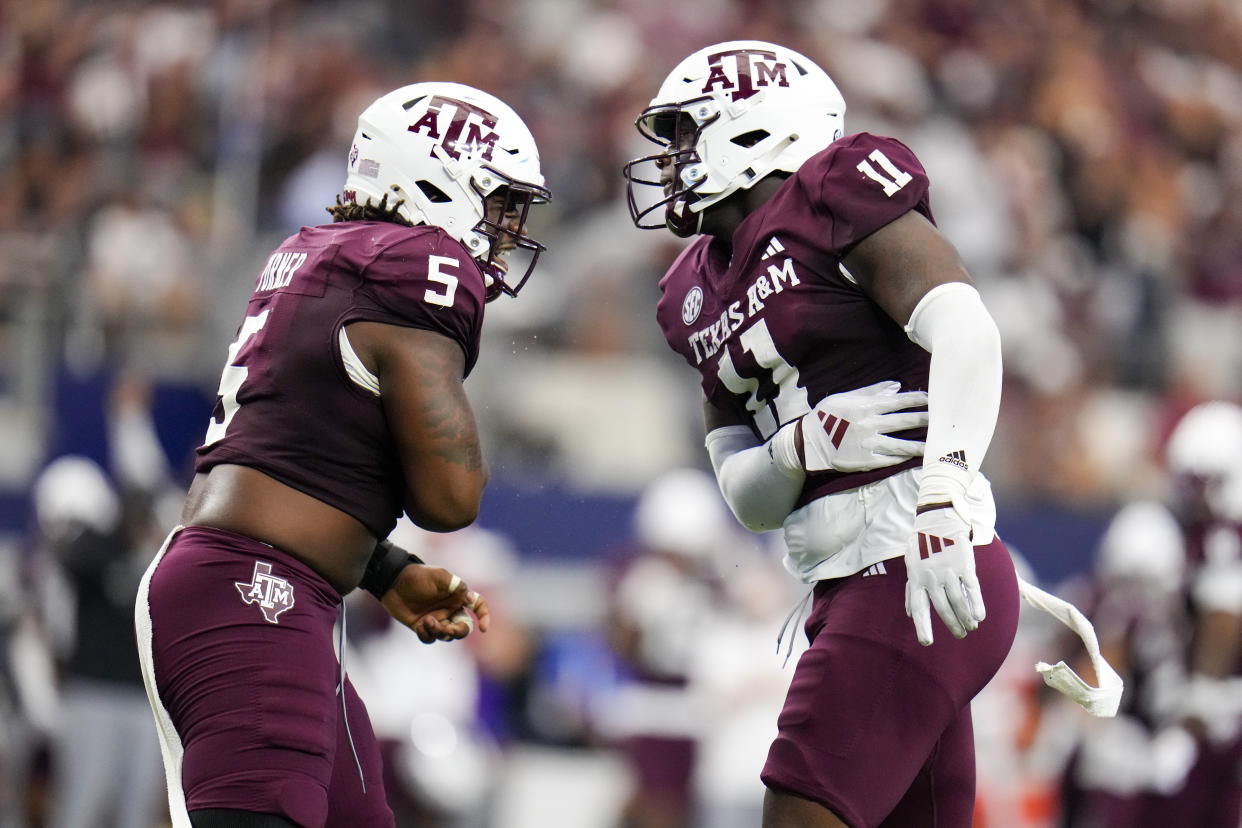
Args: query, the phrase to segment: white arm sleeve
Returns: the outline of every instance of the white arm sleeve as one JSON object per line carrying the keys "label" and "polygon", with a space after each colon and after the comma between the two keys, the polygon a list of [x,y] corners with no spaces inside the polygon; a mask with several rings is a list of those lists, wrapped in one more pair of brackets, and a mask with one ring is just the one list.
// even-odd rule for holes
{"label": "white arm sleeve", "polygon": [[747,426],[727,426],[712,430],[706,437],[706,446],[724,499],[740,523],[754,531],[764,531],[781,527],[796,502],[804,483],[806,473],[799,471],[785,471],[774,462],[766,443],[760,443]]}
{"label": "white arm sleeve", "polygon": [[905,329],[910,339],[931,353],[928,395],[929,422],[924,459],[924,488],[943,495],[962,494],[977,474],[992,437],[999,411],[1002,372],[1000,335],[995,324],[974,286],[959,281],[936,286],[918,302]]}

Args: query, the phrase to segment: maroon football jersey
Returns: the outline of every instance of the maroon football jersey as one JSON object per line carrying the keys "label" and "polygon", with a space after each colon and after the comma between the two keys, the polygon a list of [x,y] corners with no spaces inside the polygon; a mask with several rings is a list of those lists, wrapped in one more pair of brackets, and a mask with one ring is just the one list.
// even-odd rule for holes
{"label": "maroon football jersey", "polygon": [[[748,216],[734,233],[732,259],[724,246],[705,236],[688,246],[663,279],[656,317],[669,344],[701,373],[703,392],[714,405],[740,414],[764,440],[828,395],[888,380],[899,380],[903,390],[927,390],[930,354],[907,338],[905,331],[841,271],[841,258],[860,240],[914,208],[932,221],[926,173],[910,149],[894,139],[861,133],[838,140],[803,164],[763,206]],[[918,458],[885,469],[854,473],[827,472],[809,475],[799,503],[876,480],[922,463]],[[896,435],[922,440],[925,429]]]}
{"label": "maroon football jersey", "polygon": [[[1203,577],[1203,572],[1211,560],[1229,561],[1236,560],[1242,547],[1242,523],[1225,519],[1217,521],[1190,521],[1182,524],[1189,581]],[[1235,655],[1231,676],[1242,676],[1242,650]],[[1190,605],[1196,618],[1208,612],[1193,601]]]}
{"label": "maroon football jersey", "polygon": [[1214,556],[1228,561],[1242,555],[1242,523],[1223,519],[1218,520],[1187,520],[1182,523],[1187,564],[1192,573],[1198,571]]}
{"label": "maroon football jersey", "polygon": [[344,370],[338,339],[340,328],[351,321],[367,320],[434,331],[455,340],[465,352],[467,374],[476,362],[485,302],[483,275],[464,247],[439,228],[378,222],[346,222],[303,229],[274,251],[259,276],[236,341],[230,346],[213,417],[204,444],[197,449],[196,471],[203,472],[222,462],[249,466],[352,515],[379,537],[387,537],[401,513],[406,488],[398,455],[379,397],[354,383]]}

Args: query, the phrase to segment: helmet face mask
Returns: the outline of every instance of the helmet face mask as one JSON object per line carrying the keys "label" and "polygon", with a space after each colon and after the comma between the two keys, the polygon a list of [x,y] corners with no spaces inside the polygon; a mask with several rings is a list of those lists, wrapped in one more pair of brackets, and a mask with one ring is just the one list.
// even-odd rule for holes
{"label": "helmet face mask", "polygon": [[[662,147],[661,151],[632,160],[625,165],[624,174],[631,186],[627,188],[627,199],[632,219],[640,229],[668,228],[682,238],[698,233],[702,218],[701,213],[692,213],[688,207],[700,198],[696,192],[707,180],[702,171],[702,161],[696,149],[703,128],[681,105],[661,105],[650,106],[636,120],[637,129],[647,138]],[[635,194],[635,185],[662,188],[663,197],[645,206],[640,205]],[[663,207],[664,211],[655,221],[647,218]]]}
{"label": "helmet face mask", "polygon": [[[700,231],[702,211],[778,171],[792,174],[805,161],[844,134],[845,103],[831,78],[810,60],[784,47],[758,41],[735,41],[707,47],[686,58],[670,73],[649,106],[635,122],[640,134],[662,147],[660,152],[630,161],[622,171],[628,183],[627,198],[632,220],[643,230],[664,226],[683,237]],[[640,204],[638,189],[659,185],[662,196],[653,203]],[[648,218],[663,206],[665,221],[658,223]]]}
{"label": "helmet face mask", "polygon": [[[540,170],[538,149],[527,127],[512,109],[493,96],[462,84],[430,82],[408,85],[380,97],[361,114],[350,152],[343,200],[355,204],[398,202],[397,213],[413,225],[438,226],[462,243],[484,271],[488,301],[502,294],[516,295],[529,276],[544,246],[526,234],[525,224],[531,206],[551,200]],[[512,280],[507,277],[512,265],[505,258],[514,249],[531,254],[523,272]],[[488,199],[505,199],[493,218],[488,218]]]}
{"label": "helmet face mask", "polygon": [[[503,294],[515,297],[529,278],[546,246],[526,234],[525,227],[531,206],[547,201],[548,195],[545,189],[510,181],[484,198],[484,215],[472,230],[489,238],[487,259],[481,263],[487,286],[486,300],[490,301]],[[507,277],[511,268],[521,275],[512,283]]]}

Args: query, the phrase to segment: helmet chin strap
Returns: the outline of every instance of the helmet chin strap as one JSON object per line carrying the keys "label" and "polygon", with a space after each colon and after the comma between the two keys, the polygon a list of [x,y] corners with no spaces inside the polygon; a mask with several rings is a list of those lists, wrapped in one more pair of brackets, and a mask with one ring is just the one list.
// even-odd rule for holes
{"label": "helmet chin strap", "polygon": [[666,213],[666,226],[675,235],[682,238],[687,238],[702,233],[703,211],[690,211],[690,202],[683,200],[679,212],[674,203],[670,203]]}

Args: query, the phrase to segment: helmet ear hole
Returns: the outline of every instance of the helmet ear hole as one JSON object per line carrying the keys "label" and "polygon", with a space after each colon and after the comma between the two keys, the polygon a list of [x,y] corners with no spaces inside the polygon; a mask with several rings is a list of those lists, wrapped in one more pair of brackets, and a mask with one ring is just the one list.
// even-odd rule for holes
{"label": "helmet ear hole", "polygon": [[757,129],[735,136],[729,140],[733,143],[744,148],[754,146],[769,136],[771,133],[763,129]]}
{"label": "helmet ear hole", "polygon": [[425,179],[416,181],[416,185],[429,202],[434,203],[447,203],[452,200],[444,191]]}

